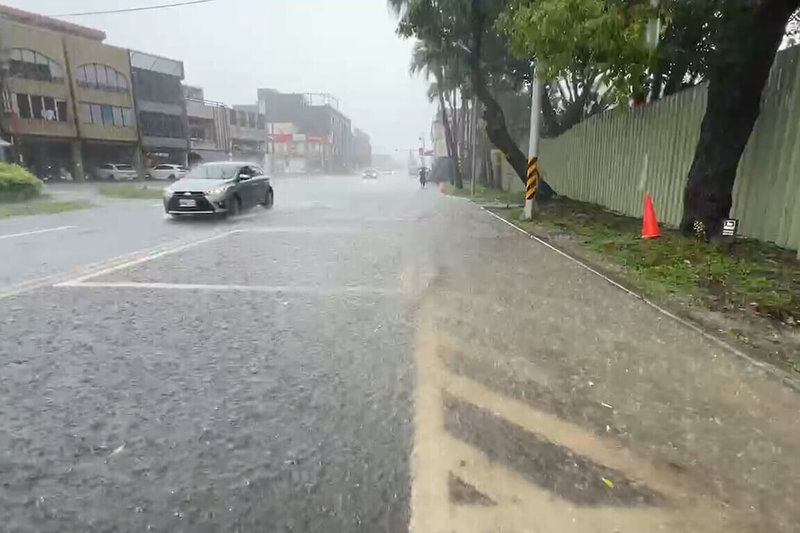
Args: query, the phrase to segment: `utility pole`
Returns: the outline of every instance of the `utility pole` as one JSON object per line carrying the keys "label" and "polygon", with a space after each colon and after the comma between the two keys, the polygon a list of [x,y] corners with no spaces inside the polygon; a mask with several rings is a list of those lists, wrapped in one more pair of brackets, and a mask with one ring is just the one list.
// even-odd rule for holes
{"label": "utility pole", "polygon": [[477,141],[478,119],[478,110],[479,102],[476,95],[473,95],[472,101],[471,140],[471,194],[474,198],[475,194],[477,177]]}
{"label": "utility pole", "polygon": [[537,69],[534,65],[533,76],[531,85],[532,97],[529,144],[526,178],[526,183],[524,217],[527,220],[531,220],[534,212],[539,178],[538,161],[539,137],[539,118],[541,105],[542,91],[542,84],[537,74]]}

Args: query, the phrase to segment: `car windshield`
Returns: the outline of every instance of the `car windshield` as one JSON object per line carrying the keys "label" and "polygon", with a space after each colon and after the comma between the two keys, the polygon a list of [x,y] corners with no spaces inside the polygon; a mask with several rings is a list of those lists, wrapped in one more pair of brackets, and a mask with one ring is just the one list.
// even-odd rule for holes
{"label": "car windshield", "polygon": [[186,176],[186,178],[195,179],[230,179],[234,177],[239,167],[234,165],[202,165],[191,170]]}

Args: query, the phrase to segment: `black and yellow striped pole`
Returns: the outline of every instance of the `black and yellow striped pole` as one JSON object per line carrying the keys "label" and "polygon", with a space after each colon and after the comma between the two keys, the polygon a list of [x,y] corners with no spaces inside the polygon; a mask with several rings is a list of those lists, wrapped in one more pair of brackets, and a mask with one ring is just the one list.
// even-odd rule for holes
{"label": "black and yellow striped pole", "polygon": [[539,116],[541,107],[542,89],[542,84],[538,77],[534,66],[533,77],[533,82],[531,87],[532,97],[529,144],[527,166],[524,217],[528,220],[532,219],[535,207],[536,197],[539,181],[539,163],[538,159],[539,137]]}
{"label": "black and yellow striped pole", "polygon": [[536,192],[537,192],[539,176],[538,165],[538,157],[529,157],[527,162],[526,185],[525,199],[535,201]]}

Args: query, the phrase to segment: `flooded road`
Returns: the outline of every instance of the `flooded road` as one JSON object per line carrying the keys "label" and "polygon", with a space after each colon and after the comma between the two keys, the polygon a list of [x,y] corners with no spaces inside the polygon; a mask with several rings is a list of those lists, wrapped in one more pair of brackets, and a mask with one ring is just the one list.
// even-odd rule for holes
{"label": "flooded road", "polygon": [[[275,179],[276,209],[251,211],[234,221],[168,221],[155,204],[125,202],[77,214],[9,223],[8,234],[50,226],[75,228],[0,241],[0,253],[48,242],[36,255],[15,255],[0,307],[0,518],[7,532],[122,531],[191,532],[217,531],[380,532],[793,531],[800,517],[793,503],[800,492],[792,467],[800,453],[796,393],[543,247],[534,244],[466,202],[419,189],[415,179],[398,175],[369,181],[341,176]],[[47,277],[43,283],[21,284],[26,269]]]}

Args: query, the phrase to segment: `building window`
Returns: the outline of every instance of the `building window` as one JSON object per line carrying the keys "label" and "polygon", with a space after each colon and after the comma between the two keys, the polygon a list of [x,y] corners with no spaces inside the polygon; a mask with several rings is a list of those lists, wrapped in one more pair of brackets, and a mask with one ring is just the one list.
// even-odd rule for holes
{"label": "building window", "polygon": [[265,130],[266,128],[266,119],[265,115],[261,114],[257,114],[257,128],[260,130]]}
{"label": "building window", "polygon": [[134,115],[131,108],[122,108],[122,117],[124,126],[134,126],[135,122]]}
{"label": "building window", "polygon": [[256,124],[255,113],[249,112],[247,113],[248,119],[248,123],[249,127],[254,129],[256,128]]}
{"label": "building window", "polygon": [[109,126],[133,126],[132,112],[131,108],[82,102],[79,105],[79,113],[82,123]]}
{"label": "building window", "polygon": [[38,52],[27,49],[15,48],[10,50],[9,55],[9,74],[11,78],[19,78],[39,81],[54,82],[58,83],[63,82],[63,73],[60,65],[48,57]]}
{"label": "building window", "polygon": [[229,109],[229,118],[231,125],[237,125],[237,113],[235,110],[231,109],[230,111]]}
{"label": "building window", "polygon": [[185,127],[181,116],[152,112],[141,111],[139,117],[140,129],[143,135],[149,136],[185,139]]}
{"label": "building window", "polygon": [[146,70],[133,68],[131,72],[133,77],[136,96],[138,100],[168,104],[181,105],[184,101],[183,88],[179,77]]}
{"label": "building window", "polygon": [[27,119],[38,119],[63,122],[67,122],[67,112],[66,101],[55,98],[44,96],[16,93],[13,101],[15,105],[15,111],[20,118]]}
{"label": "building window", "polygon": [[129,87],[127,78],[121,73],[112,67],[101,64],[93,63],[80,66],[75,70],[75,79],[77,84],[86,87],[104,90],[123,91],[127,91]]}

